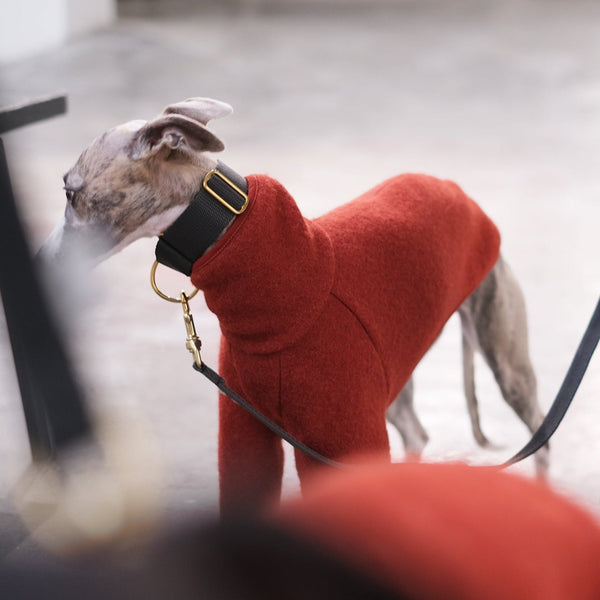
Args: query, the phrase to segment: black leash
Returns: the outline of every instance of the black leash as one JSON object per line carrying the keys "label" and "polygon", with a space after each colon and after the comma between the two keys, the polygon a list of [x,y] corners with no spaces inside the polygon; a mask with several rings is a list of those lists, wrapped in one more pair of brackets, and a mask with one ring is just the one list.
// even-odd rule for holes
{"label": "black leash", "polygon": [[259,411],[246,400],[226,385],[225,380],[203,362],[199,367],[195,361],[192,368],[201,373],[214,384],[215,384],[220,391],[241,407],[247,411],[260,422],[277,435],[294,447],[314,459],[329,466],[347,469],[350,465],[333,460],[324,456],[302,442],[290,434],[284,429],[268,418]]}
{"label": "black leash", "polygon": [[[594,312],[559,391],[543,422],[527,444],[509,460],[497,466],[497,468],[505,468],[523,460],[533,454],[546,445],[559,426],[569,407],[581,382],[600,339],[600,299]],[[182,291],[179,299],[168,297],[159,290],[155,281],[157,262],[154,262],[151,274],[151,284],[156,293],[164,299],[182,304],[187,334],[186,347],[194,356],[193,368],[207,378],[225,395],[273,432],[295,448],[321,463],[338,468],[350,468],[351,465],[328,458],[300,441],[272,420],[268,418],[243,397],[227,386],[225,379],[203,362],[200,355],[201,343],[197,335],[188,302],[189,297]]]}
{"label": "black leash", "polygon": [[565,415],[574,397],[586,371],[590,361],[600,339],[600,300],[599,300],[589,323],[557,395],[544,420],[528,443],[510,459],[499,466],[503,468],[512,465],[528,457],[536,452],[546,444],[555,432]]}
{"label": "black leash", "polygon": [[[559,391],[544,420],[528,443],[510,459],[497,467],[506,468],[529,457],[547,444],[563,419],[572,401],[581,382],[600,339],[600,299],[591,319]],[[202,362],[200,366],[194,363],[193,368],[207,377],[221,392],[247,411],[272,431],[286,441],[312,458],[327,465],[339,468],[349,468],[349,465],[327,458],[290,435],[287,431],[266,417],[246,400],[227,386],[224,379]]]}
{"label": "black leash", "polygon": [[162,292],[156,284],[156,269],[159,264],[157,260],[153,265],[150,279],[153,290],[163,299],[170,302],[182,304],[183,316],[186,329],[186,348],[194,356],[193,369],[202,374],[210,381],[224,394],[273,432],[297,449],[303,452],[312,458],[322,463],[339,468],[347,468],[347,465],[326,457],[300,441],[276,423],[265,416],[249,402],[226,385],[225,379],[203,362],[200,355],[201,343],[196,331],[193,318],[189,308],[189,300],[196,294],[198,290],[188,295],[182,291],[179,298],[170,297]]}
{"label": "black leash", "polygon": [[[543,422],[527,444],[509,460],[499,465],[498,468],[505,468],[515,464],[532,455],[547,444],[563,419],[570,405],[581,382],[594,352],[600,339],[600,299],[558,393]],[[246,400],[227,386],[224,379],[202,362],[199,368],[195,362],[193,368],[207,377],[221,392],[247,411],[280,437],[312,458],[327,465],[339,468],[349,468],[349,465],[327,458],[290,435],[287,431],[266,417]]]}

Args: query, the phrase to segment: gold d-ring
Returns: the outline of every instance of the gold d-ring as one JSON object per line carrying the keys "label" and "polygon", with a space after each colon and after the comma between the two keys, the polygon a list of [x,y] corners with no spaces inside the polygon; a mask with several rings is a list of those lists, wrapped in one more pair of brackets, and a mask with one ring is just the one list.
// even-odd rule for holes
{"label": "gold d-ring", "polygon": [[[163,293],[158,287],[156,283],[156,271],[159,264],[158,261],[154,261],[151,269],[150,276],[150,281],[152,288],[157,295],[163,299],[170,302],[177,303],[182,303],[181,297],[177,298],[171,297]],[[199,291],[196,287],[192,293],[188,295],[182,292],[188,300],[192,299]]]}

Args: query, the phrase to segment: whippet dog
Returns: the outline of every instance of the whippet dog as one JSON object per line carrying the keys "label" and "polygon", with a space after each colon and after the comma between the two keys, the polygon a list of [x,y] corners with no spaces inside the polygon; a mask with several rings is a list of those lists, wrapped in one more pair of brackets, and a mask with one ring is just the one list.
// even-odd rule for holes
{"label": "whippet dog", "polygon": [[[225,145],[205,125],[212,119],[229,115],[233,110],[224,102],[203,98],[193,98],[166,107],[162,113],[150,121],[136,120],[115,127],[94,140],[63,178],[67,201],[63,218],[40,250],[40,259],[59,260],[75,239],[93,238],[95,258],[101,261],[142,237],[158,236],[180,218],[207,177],[218,165],[212,153],[222,151]],[[463,301],[458,310],[462,326],[464,385],[473,433],[477,442],[484,447],[488,442],[481,429],[475,392],[473,359],[475,351],[480,352],[492,371],[504,398],[531,432],[535,431],[544,418],[536,396],[536,380],[529,356],[525,304],[519,285],[501,256],[475,290]],[[407,453],[419,457],[429,439],[413,408],[412,380],[407,381],[410,371],[403,380],[406,384],[383,414],[400,431]],[[543,475],[548,467],[548,451],[546,447],[535,454],[537,473]],[[237,222],[225,226],[214,244],[206,249],[204,257],[218,250],[220,240],[237,226]],[[410,178],[394,185],[425,185],[421,179]],[[229,371],[224,374],[237,380],[237,372]]]}

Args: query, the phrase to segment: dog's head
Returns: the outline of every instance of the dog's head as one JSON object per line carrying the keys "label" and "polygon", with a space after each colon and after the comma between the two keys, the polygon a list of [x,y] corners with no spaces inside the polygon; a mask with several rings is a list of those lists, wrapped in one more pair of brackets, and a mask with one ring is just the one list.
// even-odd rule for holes
{"label": "dog's head", "polygon": [[192,98],[166,107],[160,115],[150,121],[132,121],[115,127],[94,140],[64,177],[64,185],[67,201],[63,218],[40,250],[40,258],[52,259],[69,252],[72,247],[83,241],[88,254],[98,262],[139,238],[157,235],[176,219],[185,208],[207,172],[215,163],[206,153],[222,151],[225,145],[205,126],[212,119],[231,114],[232,110],[228,104],[207,98]]}

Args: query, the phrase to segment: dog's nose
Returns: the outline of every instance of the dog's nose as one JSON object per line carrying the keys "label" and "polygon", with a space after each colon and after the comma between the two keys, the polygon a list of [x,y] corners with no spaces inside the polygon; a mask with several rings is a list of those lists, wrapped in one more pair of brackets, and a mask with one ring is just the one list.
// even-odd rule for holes
{"label": "dog's nose", "polygon": [[38,251],[35,258],[37,263],[55,263],[76,260],[91,267],[101,262],[109,256],[117,244],[117,240],[106,227],[102,226],[79,225],[75,226],[71,225],[63,218],[55,228]]}

